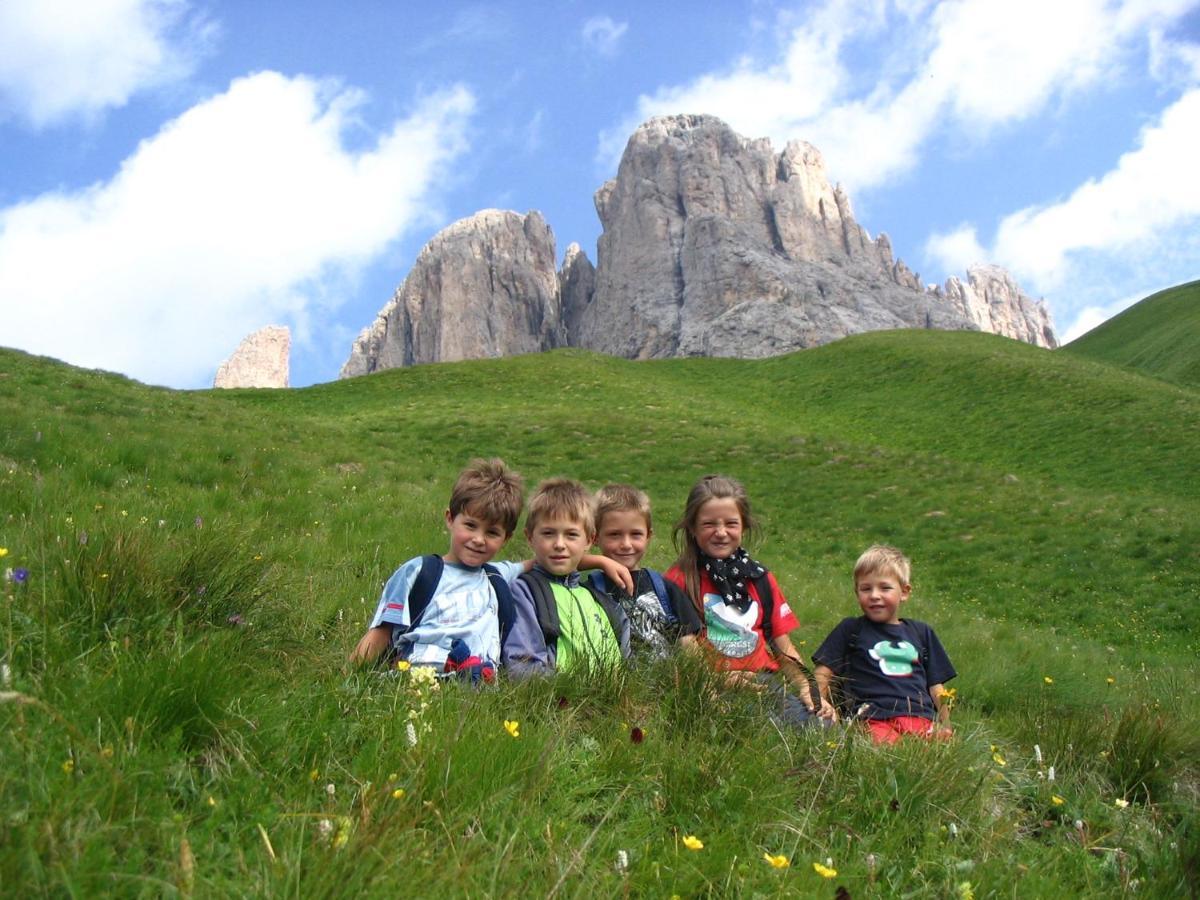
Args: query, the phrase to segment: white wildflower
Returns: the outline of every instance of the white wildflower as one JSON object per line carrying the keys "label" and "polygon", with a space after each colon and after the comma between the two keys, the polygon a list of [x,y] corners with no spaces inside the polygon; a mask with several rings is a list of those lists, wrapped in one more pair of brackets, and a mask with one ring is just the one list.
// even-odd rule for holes
{"label": "white wildflower", "polygon": [[1041,749],[1039,744],[1034,744],[1034,752],[1035,760],[1038,766],[1041,766],[1043,763],[1043,758]]}
{"label": "white wildflower", "polygon": [[616,866],[617,872],[625,872],[628,868],[629,860],[627,851],[623,850],[617,850]]}
{"label": "white wildflower", "polygon": [[1055,770],[1053,766],[1050,766],[1047,771],[1047,780],[1051,782],[1055,781]]}
{"label": "white wildflower", "polygon": [[326,783],[325,790],[328,796],[332,797],[335,795],[336,791],[335,785],[332,783]]}
{"label": "white wildflower", "polygon": [[417,733],[413,722],[410,719],[406,724],[406,736],[410,747],[415,747],[417,744]]}

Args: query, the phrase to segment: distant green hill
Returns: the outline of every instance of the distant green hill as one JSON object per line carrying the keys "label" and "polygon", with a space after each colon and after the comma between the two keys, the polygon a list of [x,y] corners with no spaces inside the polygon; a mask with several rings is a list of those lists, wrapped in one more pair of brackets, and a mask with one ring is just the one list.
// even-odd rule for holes
{"label": "distant green hill", "polygon": [[1162,379],[1185,385],[1200,386],[1200,281],[1195,281],[1153,294],[1064,347],[1063,351],[1135,369]]}

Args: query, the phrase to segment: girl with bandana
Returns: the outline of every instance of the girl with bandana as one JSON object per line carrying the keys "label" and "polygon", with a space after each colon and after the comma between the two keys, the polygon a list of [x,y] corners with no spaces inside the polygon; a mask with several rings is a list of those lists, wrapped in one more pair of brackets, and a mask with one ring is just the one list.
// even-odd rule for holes
{"label": "girl with bandana", "polygon": [[742,547],[743,535],[752,535],[756,529],[745,488],[736,480],[718,474],[702,477],[689,494],[683,517],[675,526],[674,537],[680,556],[664,576],[684,590],[704,621],[706,644],[718,669],[728,672],[731,682],[747,682],[778,695],[781,719],[791,724],[828,723],[837,718],[833,707],[817,693],[788,635],[800,625],[784,598],[773,575]]}

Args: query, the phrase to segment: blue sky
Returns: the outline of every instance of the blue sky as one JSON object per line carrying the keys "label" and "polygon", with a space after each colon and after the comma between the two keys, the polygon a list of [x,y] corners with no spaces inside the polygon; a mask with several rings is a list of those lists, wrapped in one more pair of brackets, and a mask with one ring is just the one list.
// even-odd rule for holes
{"label": "blue sky", "polygon": [[746,137],[809,141],[822,151],[831,180],[843,184],[865,229],[889,234],[896,253],[928,282],[941,282],[979,260],[1006,265],[1031,295],[1046,297],[1061,335],[1069,339],[1157,289],[1200,277],[1200,0],[1024,0],[657,3],[460,3],[153,0],[0,0],[0,344],[173,387],[204,387],[244,335],[268,323],[292,327],[292,384],[334,380],[355,336],[387,302],[424,243],[446,224],[488,207],[541,211],[556,235],[559,255],[577,241],[594,261],[599,227],[591,195],[615,170],[632,129],[652,114],[715,113]]}

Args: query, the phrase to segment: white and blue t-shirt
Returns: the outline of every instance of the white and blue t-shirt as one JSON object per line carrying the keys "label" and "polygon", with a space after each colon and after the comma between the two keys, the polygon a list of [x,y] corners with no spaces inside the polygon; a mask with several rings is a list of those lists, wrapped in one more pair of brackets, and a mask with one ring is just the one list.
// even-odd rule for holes
{"label": "white and blue t-shirt", "polygon": [[[415,664],[443,667],[454,639],[462,639],[472,654],[496,665],[500,659],[498,602],[485,570],[446,562],[439,582],[416,627],[409,630],[409,593],[422,567],[422,556],[406,561],[391,577],[386,584],[370,627],[386,624],[399,627],[393,629],[393,647],[398,657]],[[522,562],[492,562],[505,580],[511,582],[524,570]]]}

